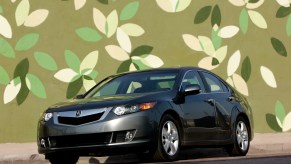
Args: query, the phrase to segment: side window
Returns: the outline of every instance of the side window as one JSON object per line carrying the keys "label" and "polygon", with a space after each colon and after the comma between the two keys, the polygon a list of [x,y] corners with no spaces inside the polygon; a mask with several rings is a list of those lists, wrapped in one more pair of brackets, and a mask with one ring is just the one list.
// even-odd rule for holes
{"label": "side window", "polygon": [[142,84],[139,82],[133,82],[135,81],[131,82],[131,83],[128,88],[126,93],[132,93],[137,92],[140,88],[141,90]]}
{"label": "side window", "polygon": [[218,79],[214,76],[208,73],[202,72],[205,78],[206,82],[208,85],[211,92],[226,92],[227,90],[228,89],[224,86],[225,85],[221,83],[219,79]]}
{"label": "side window", "polygon": [[198,84],[201,88],[203,93],[204,91],[203,82],[201,80],[198,73],[194,71],[191,71],[187,72],[182,81],[182,84],[181,84],[184,89],[187,85],[195,84]]}

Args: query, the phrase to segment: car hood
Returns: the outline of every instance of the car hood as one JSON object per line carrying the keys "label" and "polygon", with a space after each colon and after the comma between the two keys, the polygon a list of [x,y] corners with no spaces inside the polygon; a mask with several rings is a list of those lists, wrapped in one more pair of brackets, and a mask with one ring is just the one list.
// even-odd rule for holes
{"label": "car hood", "polygon": [[74,99],[63,102],[58,103],[51,106],[49,108],[46,112],[54,112],[77,110],[92,109],[108,107],[114,107],[114,106],[130,104],[139,103],[147,101],[147,102],[152,101],[158,101],[157,98],[161,99],[161,98],[166,96],[161,96],[164,95],[169,96],[171,92],[166,92],[160,93],[162,92],[157,92],[155,93],[151,93],[135,94],[119,95],[115,95],[100,97],[92,98],[78,99]]}

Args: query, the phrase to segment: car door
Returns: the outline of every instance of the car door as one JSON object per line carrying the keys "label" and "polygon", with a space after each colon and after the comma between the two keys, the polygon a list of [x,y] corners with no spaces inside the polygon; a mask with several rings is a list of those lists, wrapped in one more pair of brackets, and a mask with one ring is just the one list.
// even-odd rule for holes
{"label": "car door", "polygon": [[184,96],[184,101],[181,105],[184,114],[183,119],[184,117],[185,134],[184,136],[186,141],[191,142],[197,142],[204,141],[212,139],[215,134],[215,129],[216,125],[215,121],[215,111],[214,104],[210,101],[212,100],[206,92],[205,93],[204,85],[197,71],[192,70],[186,72],[181,83],[181,89],[185,88],[188,84],[196,84],[200,85],[201,89],[201,93],[193,95]]}
{"label": "car door", "polygon": [[201,71],[200,73],[202,74],[203,79],[206,84],[206,89],[207,93],[211,95],[212,100],[214,104],[215,109],[216,117],[217,133],[215,136],[216,141],[217,140],[224,140],[229,139],[230,134],[231,112],[234,107],[235,98],[232,95],[229,88],[228,87],[220,78],[213,74],[208,72]]}

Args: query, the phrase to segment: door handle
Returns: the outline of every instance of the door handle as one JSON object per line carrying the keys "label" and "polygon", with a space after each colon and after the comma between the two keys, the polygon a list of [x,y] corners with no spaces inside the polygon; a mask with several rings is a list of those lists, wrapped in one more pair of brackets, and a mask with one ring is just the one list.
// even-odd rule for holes
{"label": "door handle", "polygon": [[214,105],[215,101],[214,99],[209,99],[207,100],[206,101],[206,102],[212,105]]}

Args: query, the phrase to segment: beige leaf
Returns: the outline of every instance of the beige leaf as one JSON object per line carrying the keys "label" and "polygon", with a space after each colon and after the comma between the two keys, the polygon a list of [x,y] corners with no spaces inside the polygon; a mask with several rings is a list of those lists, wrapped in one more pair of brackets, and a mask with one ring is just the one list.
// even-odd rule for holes
{"label": "beige leaf", "polygon": [[203,59],[199,61],[198,65],[201,69],[202,68],[209,70],[212,70],[218,67],[220,65],[217,65],[213,66],[212,63],[212,59],[214,58],[210,57],[207,57],[203,58]]}
{"label": "beige leaf", "polygon": [[126,51],[126,52],[130,53],[132,49],[132,47],[131,42],[129,37],[121,28],[117,28],[117,35],[116,35],[118,43],[119,43],[120,47]]}
{"label": "beige leaf", "polygon": [[49,11],[45,9],[39,9],[35,11],[30,14],[27,18],[24,23],[24,26],[29,27],[35,27],[39,25],[45,21],[49,13]]}
{"label": "beige leaf", "polygon": [[1,15],[0,16],[0,34],[7,38],[12,38],[12,30],[10,25],[6,18]]}
{"label": "beige leaf", "polygon": [[232,76],[236,71],[238,68],[240,63],[241,55],[239,50],[237,50],[229,59],[227,68],[227,72],[228,76]]}
{"label": "beige leaf", "polygon": [[272,71],[266,67],[265,66],[261,66],[260,70],[261,74],[261,75],[263,79],[266,83],[268,85],[273,88],[277,88],[277,85],[276,80]]}
{"label": "beige leaf", "polygon": [[106,18],[102,12],[96,8],[93,8],[93,17],[94,23],[98,30],[104,34],[106,34],[105,28],[106,24]]}
{"label": "beige leaf", "polygon": [[80,9],[86,4],[86,0],[74,0],[75,10],[79,10]]}
{"label": "beige leaf", "polygon": [[129,59],[130,59],[129,54],[124,50],[118,46],[114,45],[109,45],[105,47],[106,50],[111,57],[117,60],[121,61],[125,61]]}
{"label": "beige leaf", "polygon": [[238,74],[234,74],[232,75],[233,79],[233,82],[236,89],[241,93],[246,96],[250,95],[249,94],[248,89],[248,87],[246,83],[243,78],[239,75]]}
{"label": "beige leaf", "polygon": [[198,38],[192,35],[188,34],[183,34],[182,36],[184,41],[188,47],[192,49],[192,50],[199,51],[203,51],[202,46],[201,48],[200,42]]}

